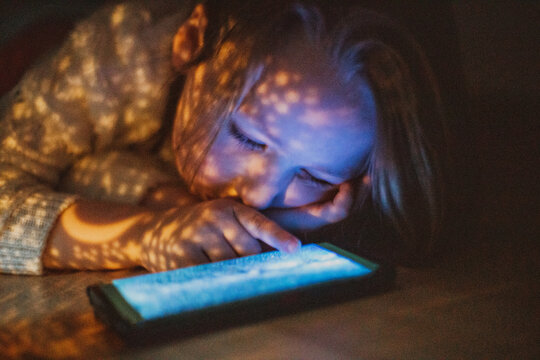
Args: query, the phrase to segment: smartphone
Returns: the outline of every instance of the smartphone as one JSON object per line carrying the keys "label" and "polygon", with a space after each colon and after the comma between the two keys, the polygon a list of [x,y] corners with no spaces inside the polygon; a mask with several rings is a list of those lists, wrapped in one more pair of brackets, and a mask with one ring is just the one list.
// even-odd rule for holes
{"label": "smartphone", "polygon": [[375,293],[390,288],[396,275],[393,268],[372,262],[328,243],[303,245],[297,252],[291,254],[275,251],[180,269],[114,280],[110,283],[92,285],[86,290],[97,317],[125,337],[138,338],[167,333],[179,336],[228,327],[279,315]]}

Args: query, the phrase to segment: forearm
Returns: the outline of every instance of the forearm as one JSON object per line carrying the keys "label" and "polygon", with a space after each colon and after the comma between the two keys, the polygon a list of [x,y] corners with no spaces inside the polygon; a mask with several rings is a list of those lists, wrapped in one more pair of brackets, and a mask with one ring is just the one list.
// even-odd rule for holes
{"label": "forearm", "polygon": [[[50,232],[42,258],[44,267],[62,269],[115,269],[135,267],[141,265],[140,257],[141,243],[145,236],[151,236],[152,232],[164,211],[173,208],[183,208],[201,201],[191,194],[182,183],[168,181],[152,187],[142,199],[138,206],[119,202],[92,201],[84,200],[78,201],[60,214],[56,223]],[[82,193],[91,192],[83,188],[76,188]]]}
{"label": "forearm", "polygon": [[79,200],[62,212],[50,233],[42,258],[44,267],[58,269],[115,269],[135,267],[140,265],[141,242],[145,235],[151,232],[152,227],[159,216],[158,212],[151,211],[143,207],[121,204],[93,201]]}

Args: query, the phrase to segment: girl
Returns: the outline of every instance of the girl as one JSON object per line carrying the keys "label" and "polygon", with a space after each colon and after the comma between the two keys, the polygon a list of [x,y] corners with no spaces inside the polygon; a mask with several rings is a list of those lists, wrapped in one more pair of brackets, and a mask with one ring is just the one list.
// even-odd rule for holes
{"label": "girl", "polygon": [[[314,1],[230,2],[213,1],[191,4],[169,4],[159,1],[151,4],[127,3],[106,7],[79,25],[59,51],[30,70],[15,89],[2,99],[0,110],[0,270],[13,273],[40,274],[44,268],[113,269],[140,266],[156,271],[258,253],[268,246],[284,251],[294,251],[301,244],[294,235],[318,229],[346,220],[355,222],[367,212],[376,213],[397,232],[393,246],[404,254],[429,255],[441,221],[441,168],[435,145],[442,142],[442,119],[437,92],[425,61],[414,42],[389,21],[373,13]],[[166,104],[175,103],[171,113]]]}

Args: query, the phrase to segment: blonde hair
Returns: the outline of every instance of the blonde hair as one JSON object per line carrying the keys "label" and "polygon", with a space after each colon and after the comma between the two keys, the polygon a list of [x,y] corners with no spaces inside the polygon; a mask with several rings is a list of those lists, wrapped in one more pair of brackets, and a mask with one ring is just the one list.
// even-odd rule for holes
{"label": "blonde hair", "polygon": [[[202,58],[213,68],[208,72],[204,85],[213,97],[199,102],[199,106],[192,111],[198,116],[186,125],[181,142],[191,142],[193,146],[183,147],[190,149],[199,148],[184,156],[198,156],[202,159],[211,143],[201,144],[197,133],[211,127],[215,135],[242,101],[248,90],[256,83],[264,69],[266,56],[285,44],[287,37],[299,31],[315,46],[325,53],[344,85],[355,87],[360,92],[360,79],[368,82],[375,97],[377,120],[375,140],[366,170],[370,182],[359,185],[358,208],[372,204],[377,212],[393,226],[400,239],[395,243],[405,253],[420,257],[428,255],[434,251],[443,216],[444,203],[442,199],[444,191],[440,149],[444,147],[444,118],[437,85],[422,51],[410,35],[390,20],[371,11],[346,8],[348,12],[322,9],[324,2],[310,1],[296,2],[284,1],[235,3],[234,0],[221,9],[218,2],[209,5],[210,25],[213,15],[218,19],[216,27],[208,29],[209,43]],[[197,169],[185,169],[184,178],[194,178]],[[186,90],[183,97],[193,96]],[[189,77],[186,86],[191,87]]]}

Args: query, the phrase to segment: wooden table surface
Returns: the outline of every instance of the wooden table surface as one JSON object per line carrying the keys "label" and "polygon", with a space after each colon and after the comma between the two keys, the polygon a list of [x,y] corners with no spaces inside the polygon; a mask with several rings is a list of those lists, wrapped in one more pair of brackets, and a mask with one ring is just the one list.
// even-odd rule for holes
{"label": "wooden table surface", "polygon": [[494,243],[484,242],[432,268],[420,269],[399,268],[396,288],[387,293],[229,329],[163,343],[134,347],[126,344],[95,318],[85,293],[85,287],[96,282],[132,275],[134,271],[57,273],[41,277],[0,275],[0,358],[90,358],[274,359],[540,359],[539,305],[540,291],[537,240],[521,239],[520,243]]}

